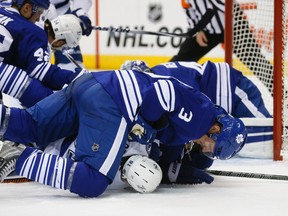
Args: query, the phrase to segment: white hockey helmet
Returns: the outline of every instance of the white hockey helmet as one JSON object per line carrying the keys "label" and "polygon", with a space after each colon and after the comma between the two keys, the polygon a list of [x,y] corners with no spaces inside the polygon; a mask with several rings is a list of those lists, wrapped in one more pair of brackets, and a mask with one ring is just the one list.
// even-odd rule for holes
{"label": "white hockey helmet", "polygon": [[125,179],[132,188],[141,193],[146,193],[153,192],[159,185],[161,181],[162,177],[162,171],[160,167],[155,161],[151,159],[146,156],[138,155],[134,155],[130,157],[129,157],[127,161],[125,163],[122,169],[122,179]]}
{"label": "white hockey helmet", "polygon": [[72,14],[63,14],[65,15],[60,15],[51,21],[51,25],[54,33],[55,35],[55,41],[63,39],[66,40],[66,44],[64,46],[68,48],[72,48],[78,46],[82,35],[82,31],[79,18]]}

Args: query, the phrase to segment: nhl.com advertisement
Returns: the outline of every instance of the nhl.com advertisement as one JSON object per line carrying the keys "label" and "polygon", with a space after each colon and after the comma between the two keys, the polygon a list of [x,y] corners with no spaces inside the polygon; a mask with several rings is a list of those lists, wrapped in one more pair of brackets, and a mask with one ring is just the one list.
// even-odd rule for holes
{"label": "nhl.com advertisement", "polygon": [[[96,8],[91,10],[91,17],[94,17],[96,28],[90,38],[83,37],[81,47],[84,53],[88,51],[96,60],[96,67],[107,69],[115,69],[119,68],[123,61],[131,59],[144,60],[151,66],[168,61],[177,53],[181,44],[185,39],[184,37],[174,36],[167,36],[157,35],[163,33],[182,34],[188,31],[189,27],[184,9],[182,8],[180,0],[126,0],[121,1],[105,0],[98,0],[97,4],[93,6]],[[147,32],[157,33],[155,35],[146,33]]]}

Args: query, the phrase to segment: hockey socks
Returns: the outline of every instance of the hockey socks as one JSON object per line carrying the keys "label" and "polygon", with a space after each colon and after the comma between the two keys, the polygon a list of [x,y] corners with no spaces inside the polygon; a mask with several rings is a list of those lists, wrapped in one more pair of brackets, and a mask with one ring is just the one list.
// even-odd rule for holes
{"label": "hockey socks", "polygon": [[92,168],[83,162],[75,162],[71,159],[67,158],[63,158],[55,155],[44,153],[36,148],[27,147],[23,152],[18,159],[16,163],[16,173],[21,176],[25,177],[31,180],[47,185],[60,189],[68,189],[73,193],[75,193],[83,197],[96,197],[100,195],[105,191],[108,186],[110,182],[108,178],[102,174],[97,170]]}
{"label": "hockey socks", "polygon": [[60,189],[67,190],[67,185],[72,184],[68,180],[72,181],[72,177],[69,178],[70,173],[72,175],[74,174],[69,172],[74,162],[73,160],[66,158],[62,158],[58,156],[44,153],[41,151],[34,148],[27,147],[20,156],[17,161],[16,166],[16,173],[21,176],[25,177],[31,180],[47,185]]}

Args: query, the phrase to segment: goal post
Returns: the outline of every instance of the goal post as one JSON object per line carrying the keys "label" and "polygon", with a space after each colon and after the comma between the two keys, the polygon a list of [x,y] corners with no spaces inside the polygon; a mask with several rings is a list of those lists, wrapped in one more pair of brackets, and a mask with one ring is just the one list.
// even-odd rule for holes
{"label": "goal post", "polygon": [[284,101],[283,96],[283,79],[285,75],[284,73],[284,69],[283,65],[284,61],[284,28],[283,24],[282,19],[284,19],[283,12],[284,4],[284,0],[274,0],[274,87],[273,91],[274,95],[274,101],[273,99],[274,107],[273,118],[274,120],[273,125],[274,129],[273,130],[274,134],[273,139],[274,143],[274,160],[281,160],[282,158],[281,154],[282,144],[284,149],[285,142],[287,142],[285,136],[286,136],[284,128],[285,126],[284,111],[285,107],[283,105],[282,101]]}
{"label": "goal post", "polygon": [[273,160],[282,160],[285,155],[286,158],[288,151],[288,86],[288,71],[287,66],[288,57],[286,44],[288,31],[287,16],[288,18],[288,0],[225,0],[225,61],[248,76],[259,88],[262,94],[266,106],[273,116]]}

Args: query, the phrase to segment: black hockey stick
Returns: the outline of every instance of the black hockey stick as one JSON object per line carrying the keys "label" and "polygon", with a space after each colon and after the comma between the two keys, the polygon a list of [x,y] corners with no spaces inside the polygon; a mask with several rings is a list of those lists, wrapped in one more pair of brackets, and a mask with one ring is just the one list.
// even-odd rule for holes
{"label": "black hockey stick", "polygon": [[125,33],[144,34],[160,36],[179,37],[184,37],[188,38],[193,37],[202,29],[209,23],[214,15],[214,11],[211,9],[207,9],[206,13],[204,14],[202,18],[194,28],[185,33],[181,33],[179,34],[175,33],[163,32],[156,32],[140,30],[130,30],[127,26],[127,28],[118,27],[120,28],[109,27],[93,26],[92,29],[95,30],[113,32]]}
{"label": "black hockey stick", "polygon": [[251,178],[262,179],[279,180],[283,180],[288,181],[288,176],[282,175],[264,174],[258,173],[242,172],[230,171],[212,170],[206,170],[206,172],[211,174],[214,175],[223,176],[238,177]]}

